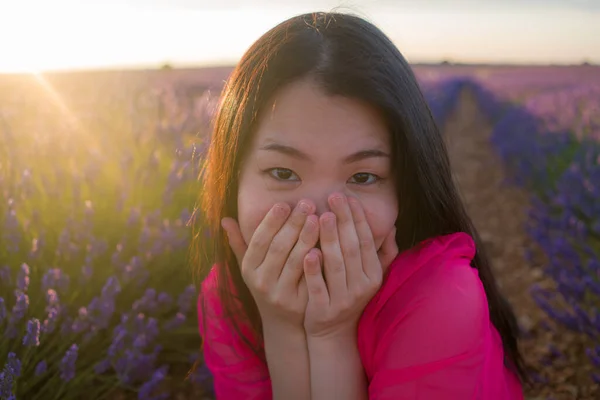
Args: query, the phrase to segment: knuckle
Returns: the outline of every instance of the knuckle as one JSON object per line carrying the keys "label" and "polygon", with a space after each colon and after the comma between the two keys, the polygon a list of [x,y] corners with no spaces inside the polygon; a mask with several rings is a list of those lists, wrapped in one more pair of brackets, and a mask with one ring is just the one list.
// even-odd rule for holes
{"label": "knuckle", "polygon": [[371,248],[372,246],[372,240],[369,238],[362,238],[360,239],[359,240],[359,248],[362,250],[367,250]]}
{"label": "knuckle", "polygon": [[346,249],[346,253],[348,257],[353,258],[359,257],[361,254],[361,250],[358,244],[359,243],[353,243]]}
{"label": "knuckle", "polygon": [[253,245],[258,248],[263,248],[267,246],[268,246],[268,238],[262,235],[257,235],[257,236],[253,238]]}
{"label": "knuckle", "polygon": [[278,238],[275,238],[270,245],[269,251],[273,253],[279,254],[284,252],[286,247],[282,240]]}
{"label": "knuckle", "polygon": [[353,304],[350,298],[348,297],[341,301],[340,301],[337,308],[339,313],[342,313],[347,311],[351,309]]}
{"label": "knuckle", "polygon": [[253,285],[256,291],[260,293],[264,294],[269,292],[269,285],[267,281],[264,277],[256,277],[254,281]]}
{"label": "knuckle", "polygon": [[324,293],[324,289],[323,287],[319,285],[320,286],[314,286],[309,288],[310,295],[311,294],[319,296],[323,294]]}
{"label": "knuckle", "polygon": [[339,273],[345,271],[345,265],[341,262],[337,261],[330,263],[330,269],[332,272]]}
{"label": "knuckle", "polygon": [[280,293],[271,293],[268,298],[269,303],[275,307],[278,308],[284,308],[285,306],[285,302],[283,298],[278,294]]}

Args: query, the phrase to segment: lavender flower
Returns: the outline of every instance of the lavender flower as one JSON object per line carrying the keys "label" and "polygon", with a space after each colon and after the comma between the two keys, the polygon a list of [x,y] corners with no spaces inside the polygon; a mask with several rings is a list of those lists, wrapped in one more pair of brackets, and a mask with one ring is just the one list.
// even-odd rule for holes
{"label": "lavender flower", "polygon": [[179,295],[178,300],[179,311],[184,314],[188,313],[192,307],[197,294],[196,288],[192,283],[185,288],[184,292]]}
{"label": "lavender flower", "polygon": [[6,310],[4,298],[0,297],[0,326],[4,320],[7,316],[7,312]]}
{"label": "lavender flower", "polygon": [[40,343],[39,339],[40,331],[40,321],[34,318],[27,322],[27,329],[26,334],[23,340],[23,345],[27,347],[37,347]]}
{"label": "lavender flower", "polygon": [[134,302],[132,309],[138,312],[155,312],[157,307],[156,290],[152,288],[147,289],[142,298]]}
{"label": "lavender flower", "polygon": [[59,316],[59,312],[57,308],[50,308],[48,312],[47,318],[43,321],[42,330],[42,332],[46,333],[50,333],[54,332],[55,329],[58,322]]}
{"label": "lavender flower", "polygon": [[19,377],[21,374],[21,361],[19,360],[14,352],[10,352],[9,351],[8,356],[6,363],[4,367],[4,373],[9,374],[14,377]]}
{"label": "lavender flower", "polygon": [[138,400],[165,400],[169,398],[169,393],[164,391],[163,390],[160,394],[156,394],[158,389],[165,379],[167,375],[168,371],[168,365],[163,365],[155,371],[152,375],[151,379],[143,384],[140,388],[138,394]]}
{"label": "lavender flower", "polygon": [[16,302],[12,310],[12,314],[9,319],[9,324],[6,331],[6,336],[11,339],[15,338],[17,334],[16,325],[21,319],[23,319],[28,309],[29,303],[29,299],[27,295],[19,290],[15,289]]}
{"label": "lavender flower", "polygon": [[67,351],[61,361],[59,366],[60,372],[60,377],[63,381],[68,382],[74,378],[75,374],[75,366],[78,355],[78,346],[74,343]]}
{"label": "lavender flower", "polygon": [[159,307],[163,307],[164,308],[169,307],[172,303],[173,302],[172,298],[168,293],[164,292],[160,292],[157,299]]}
{"label": "lavender flower", "polygon": [[59,303],[59,300],[57,292],[53,289],[48,289],[46,292],[47,309],[56,307]]}
{"label": "lavender flower", "polygon": [[62,270],[58,268],[55,268],[48,270],[42,279],[42,290],[46,291],[49,289],[54,289],[64,293],[68,290],[70,280],[69,276],[62,272]]}
{"label": "lavender flower", "polygon": [[17,279],[17,288],[26,293],[29,285],[30,277],[29,279],[30,270],[29,266],[27,264],[23,263],[20,268]]}
{"label": "lavender flower", "polygon": [[178,312],[174,317],[166,322],[164,326],[165,331],[170,331],[174,330],[178,328],[184,324],[186,320],[186,317],[184,313]]}
{"label": "lavender flower", "polygon": [[34,374],[36,375],[34,376],[39,376],[43,374],[47,371],[47,364],[45,360],[42,360],[36,365]]}
{"label": "lavender flower", "polygon": [[94,370],[96,374],[102,374],[109,370],[111,367],[110,359],[106,358],[101,361],[95,365]]}

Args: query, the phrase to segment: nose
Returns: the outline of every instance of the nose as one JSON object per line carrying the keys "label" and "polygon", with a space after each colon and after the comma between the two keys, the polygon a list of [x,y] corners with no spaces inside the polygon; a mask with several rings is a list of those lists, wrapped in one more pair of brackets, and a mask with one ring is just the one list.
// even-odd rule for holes
{"label": "nose", "polygon": [[318,200],[314,201],[316,207],[315,209],[315,213],[317,216],[321,216],[323,214],[328,211],[332,211],[329,205],[328,200],[328,196],[321,196]]}
{"label": "nose", "polygon": [[303,198],[313,203],[315,207],[315,215],[320,216],[325,213],[332,210],[329,204],[328,200],[334,193],[347,195],[344,191],[340,190],[325,189],[323,190],[316,191],[304,196]]}

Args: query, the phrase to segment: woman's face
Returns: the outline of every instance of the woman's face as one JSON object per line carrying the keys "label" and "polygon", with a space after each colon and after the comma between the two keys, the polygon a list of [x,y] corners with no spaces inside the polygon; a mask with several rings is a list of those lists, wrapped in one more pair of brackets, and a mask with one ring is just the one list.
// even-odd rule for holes
{"label": "woman's face", "polygon": [[[392,168],[390,136],[383,120],[373,109],[353,99],[326,96],[312,81],[304,80],[292,83],[279,92],[263,113],[240,173],[238,200],[238,220],[243,237],[248,244],[254,232],[265,216],[275,203],[286,202],[293,209],[301,199],[311,201],[317,217],[329,210],[328,197],[335,192],[355,196],[362,204],[378,250],[393,227],[398,215],[398,205]],[[386,154],[382,156],[346,160],[348,156],[364,150],[377,150]],[[281,151],[284,145],[289,151]]]}

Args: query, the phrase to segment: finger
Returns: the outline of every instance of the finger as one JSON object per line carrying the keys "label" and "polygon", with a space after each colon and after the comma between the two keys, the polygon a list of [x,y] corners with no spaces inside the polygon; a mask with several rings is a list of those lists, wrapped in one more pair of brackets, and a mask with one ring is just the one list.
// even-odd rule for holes
{"label": "finger", "polygon": [[328,287],[325,282],[322,271],[322,262],[317,249],[311,249],[304,259],[304,273],[308,295],[308,302],[318,306],[322,305],[323,306],[329,305],[330,301],[330,295],[329,297]]}
{"label": "finger", "polygon": [[337,224],[335,214],[326,211],[320,218],[319,234],[321,246],[321,251],[323,255],[324,274],[327,282],[327,286],[329,293],[331,299],[339,299],[345,296],[347,292],[346,270],[339,241]]}
{"label": "finger", "polygon": [[236,220],[230,217],[226,217],[221,220],[221,225],[225,231],[231,248],[237,260],[239,266],[241,267],[241,264],[248,247],[242,235],[238,224]]}
{"label": "finger", "polygon": [[378,252],[378,256],[383,269],[385,271],[397,256],[399,252],[396,240],[396,227],[394,226],[390,232],[385,238]]}
{"label": "finger", "polygon": [[273,206],[258,226],[252,236],[245,256],[245,261],[248,267],[254,269],[258,268],[265,260],[267,253],[275,235],[284,224],[290,211],[289,205],[282,203],[278,203]]}
{"label": "finger", "polygon": [[364,281],[365,275],[363,269],[358,237],[351,211],[346,198],[343,194],[338,194],[330,197],[330,204],[337,217],[337,222],[339,240],[342,253],[346,276],[346,286],[349,288],[361,281]]}
{"label": "finger", "polygon": [[[302,277],[301,277],[297,288],[297,292],[298,298],[301,303],[302,304],[306,305],[308,300],[308,291],[306,279],[306,278],[303,272]],[[303,262],[302,265],[304,264]]]}
{"label": "finger", "polygon": [[[286,264],[291,251],[299,239],[300,233],[304,226],[308,214],[312,212],[312,206],[308,201],[301,200],[294,209],[292,213],[286,222],[276,234],[273,239],[266,254],[264,262],[259,269],[263,271],[267,279],[278,280]],[[293,267],[293,264],[288,265]]]}
{"label": "finger", "polygon": [[364,274],[370,279],[368,280],[377,282],[381,280],[382,274],[381,264],[378,258],[371,229],[366,218],[363,208],[358,199],[351,197],[348,200],[352,213],[358,238],[361,255]]}
{"label": "finger", "polygon": [[312,213],[306,219],[297,241],[294,247],[291,251],[286,261],[280,276],[278,283],[285,290],[292,290],[297,287],[299,281],[303,276],[303,272],[304,258],[311,248],[315,247],[319,238],[319,228],[318,217]]}

